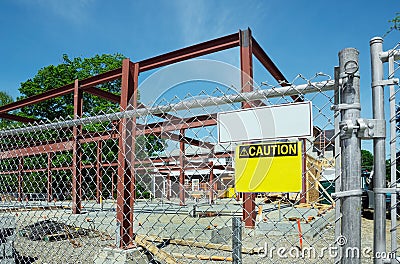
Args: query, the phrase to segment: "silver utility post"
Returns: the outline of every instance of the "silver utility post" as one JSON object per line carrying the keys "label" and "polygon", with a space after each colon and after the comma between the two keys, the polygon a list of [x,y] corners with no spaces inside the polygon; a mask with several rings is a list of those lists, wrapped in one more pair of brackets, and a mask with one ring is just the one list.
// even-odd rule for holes
{"label": "silver utility post", "polygon": [[341,181],[342,191],[337,193],[337,197],[341,198],[342,217],[341,226],[342,235],[340,243],[342,260],[341,263],[348,264],[361,264],[361,193],[361,140],[357,134],[359,126],[358,121],[360,118],[360,82],[358,58],[359,52],[353,48],[347,48],[339,52],[339,60],[340,78],[342,81],[340,92],[340,102],[338,109],[341,113],[340,131],[341,145]]}
{"label": "silver utility post", "polygon": [[[379,252],[386,252],[386,193],[379,190],[384,190],[385,186],[386,169],[385,164],[385,135],[373,139],[374,157],[374,180],[373,178],[375,203],[374,210],[374,253]],[[384,77],[383,68],[383,63],[380,58],[380,53],[382,53],[383,38],[377,37],[370,41],[371,62],[372,82],[373,116],[375,120],[385,120],[384,111],[384,86],[382,82]],[[375,264],[383,263],[383,259],[377,258],[374,261]]]}

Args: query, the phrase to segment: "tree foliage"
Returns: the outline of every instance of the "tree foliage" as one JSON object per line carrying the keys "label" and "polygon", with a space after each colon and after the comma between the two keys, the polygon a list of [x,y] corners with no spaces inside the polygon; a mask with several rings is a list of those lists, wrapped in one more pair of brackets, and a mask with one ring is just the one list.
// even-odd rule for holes
{"label": "tree foliage", "polygon": [[[13,102],[13,98],[10,95],[3,91],[0,91],[0,106],[2,106]],[[0,128],[4,128],[8,126],[11,122],[7,120],[3,119],[1,119],[0,124]]]}
{"label": "tree foliage", "polygon": [[[21,95],[18,100],[27,98],[57,88],[73,83],[76,78],[80,80],[121,67],[124,56],[120,54],[109,55],[104,54],[88,58],[69,58],[67,54],[62,56],[62,63],[56,66],[50,65],[40,69],[34,77],[22,83],[19,89]],[[54,121],[59,118],[73,115],[73,93],[22,108],[17,115],[44,120]],[[63,139],[70,139],[72,135],[70,130],[62,130],[52,129],[34,133],[28,132],[24,133],[24,138],[29,138],[30,142],[20,141],[16,142],[11,139],[5,138],[0,142],[6,150],[8,146],[26,147],[33,142],[44,142]],[[136,137],[136,159],[142,159],[156,155],[165,149],[165,142],[157,136],[152,134]],[[114,112],[119,111],[119,104],[84,93],[83,104],[83,110],[85,114],[91,116],[110,111]],[[39,172],[26,173],[24,180],[28,183],[23,185],[23,192],[27,193],[36,192],[44,192],[46,188],[46,178],[40,176]],[[68,192],[72,175],[70,170],[52,171],[54,193],[60,193]],[[117,161],[119,148],[117,138],[105,141],[101,149],[103,161],[111,163]],[[97,144],[94,142],[82,143],[82,164],[95,164],[97,157]],[[72,151],[64,151],[55,153],[52,157],[52,167],[67,167],[72,165]],[[48,167],[46,154],[23,158],[24,168],[44,168]],[[84,133],[109,131],[115,126],[107,122],[102,122],[83,126]],[[96,171],[92,169],[82,171],[84,182],[88,186],[86,195],[94,195],[95,186],[93,180]],[[121,80],[116,80],[97,86],[96,88],[119,95],[121,87]],[[19,162],[17,157],[0,161],[1,166],[10,170],[17,170]],[[17,191],[18,185],[16,181],[0,182],[0,191],[5,190]],[[4,92],[0,92],[0,104],[7,104],[12,102],[12,98]],[[110,171],[105,170],[103,177],[107,181],[111,176]],[[147,191],[142,188],[139,195],[147,197]],[[33,182],[37,184],[28,184]]]}
{"label": "tree foliage", "polygon": [[[73,83],[76,78],[80,80],[112,70],[121,67],[124,56],[120,54],[108,55],[110,54],[96,55],[91,58],[79,58],[70,59],[65,53],[62,59],[62,63],[56,66],[52,65],[47,66],[39,70],[33,78],[21,83],[19,90],[22,96],[18,98],[18,100],[42,93],[49,90]],[[29,117],[47,120],[53,120],[62,116],[71,116],[73,113],[73,94],[63,96],[46,101],[38,104],[21,109],[21,115]],[[84,112],[97,113],[101,111],[105,111],[109,108],[118,108],[117,104],[108,101],[85,93],[83,109]],[[120,90],[120,80],[103,84],[97,87],[98,88],[112,93],[119,94]]]}
{"label": "tree foliage", "polygon": [[390,33],[395,30],[399,31],[400,29],[400,12],[396,12],[396,16],[392,19],[388,21],[391,25],[388,31],[385,33],[383,37],[385,37]]}
{"label": "tree foliage", "polygon": [[370,171],[373,169],[373,156],[371,152],[367,150],[361,150],[361,167]]}

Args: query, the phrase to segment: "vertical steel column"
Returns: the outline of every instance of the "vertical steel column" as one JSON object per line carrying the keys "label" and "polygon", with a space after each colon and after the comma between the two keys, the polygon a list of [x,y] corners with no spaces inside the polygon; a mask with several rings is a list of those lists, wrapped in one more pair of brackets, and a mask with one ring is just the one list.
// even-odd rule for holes
{"label": "vertical steel column", "polygon": [[102,155],[101,151],[102,147],[102,141],[97,141],[97,150],[96,157],[97,155],[96,168],[96,200],[99,205],[102,195]]}
{"label": "vertical steel column", "polygon": [[[249,92],[253,90],[253,79],[252,46],[252,40],[251,31],[252,30],[248,29],[243,31],[239,31],[240,37],[240,51],[241,73],[241,92]],[[255,193],[243,193],[243,219],[245,223],[245,227],[254,228],[256,219],[255,202]],[[250,102],[242,102],[242,108],[251,108],[252,106]]]}
{"label": "vertical steel column", "polygon": [[18,191],[17,189],[18,195],[18,201],[20,202],[24,199],[22,198],[23,194],[23,157],[19,157],[18,170]]}
{"label": "vertical steel column", "polygon": [[212,204],[214,203],[214,163],[212,162],[210,162],[210,166],[209,187],[209,203]]}
{"label": "vertical steel column", "polygon": [[166,199],[169,201],[170,200],[171,186],[170,174],[168,171],[167,178],[167,188]]}
{"label": "vertical steel column", "polygon": [[[384,193],[375,192],[375,188],[385,188],[386,169],[385,146],[385,137],[373,139],[374,151],[374,195],[375,199],[374,214],[374,252],[386,252],[386,194]],[[373,119],[383,120],[385,119],[384,110],[384,87],[379,82],[383,80],[383,64],[380,58],[380,54],[382,51],[383,38],[377,37],[370,40],[372,82],[373,115]],[[383,259],[375,259],[373,263],[383,263]]]}
{"label": "vertical steel column", "polygon": [[52,164],[52,153],[48,153],[47,156],[48,161],[47,172],[47,201],[50,202],[52,201],[52,174],[51,170]]}
{"label": "vertical steel column", "polygon": [[[397,188],[397,182],[396,155],[396,137],[397,139],[396,130],[396,93],[394,85],[389,85],[390,93],[390,138],[391,172],[391,181],[390,188]],[[391,253],[397,256],[397,197],[397,193],[395,192],[391,194]],[[394,78],[394,56],[389,56],[388,61],[389,66],[389,70],[388,74],[390,79]],[[398,263],[394,256],[391,260],[391,264]]]}
{"label": "vertical steel column", "polygon": [[180,166],[180,170],[179,183],[180,181],[179,188],[179,192],[180,204],[181,206],[185,205],[185,190],[184,186],[185,180],[185,168],[184,170],[185,164],[185,144],[184,140],[185,134],[185,129],[181,129],[180,132],[180,142],[179,140],[180,147],[179,162]]}
{"label": "vertical steel column", "polygon": [[307,180],[306,175],[307,169],[307,165],[306,154],[307,156],[306,147],[306,141],[304,138],[302,141],[302,168],[303,172],[302,177],[302,188],[300,196],[300,203],[307,203],[307,189],[306,191],[307,185]]}
{"label": "vertical steel column", "polygon": [[[120,239],[119,243],[120,248],[127,248],[132,244],[133,238],[133,225],[134,217],[133,212],[134,208],[135,178],[134,166],[135,158],[135,150],[136,118],[122,118],[119,125],[119,135],[118,171],[117,190],[117,218],[119,229]],[[129,59],[124,59],[122,68],[121,100],[120,105],[121,111],[129,110],[137,108],[137,93],[139,66],[137,63],[133,64]]]}
{"label": "vertical steel column", "polygon": [[[342,108],[341,112],[342,124],[341,122],[342,131],[347,133],[341,134],[341,147],[342,155],[341,159],[342,173],[342,191],[348,194],[341,198],[342,212],[342,234],[347,242],[342,244],[343,256],[342,263],[351,264],[359,264],[361,259],[361,195],[360,191],[361,185],[361,140],[357,136],[357,121],[360,117],[360,79],[358,67],[358,58],[359,52],[353,48],[348,48],[339,52],[339,61],[340,73],[343,83],[340,95],[341,105],[346,106]],[[349,254],[353,248],[357,249],[360,254]]]}
{"label": "vertical steel column", "polygon": [[[80,214],[82,206],[82,169],[81,154],[82,152],[80,143],[80,139],[82,131],[82,126],[78,125],[73,127],[73,133],[74,143],[73,147],[72,168],[72,209],[74,214]],[[83,93],[79,86],[79,81],[75,79],[74,90],[74,119],[78,119],[82,116],[83,104]]]}
{"label": "vertical steel column", "polygon": [[115,188],[114,184],[115,180],[114,182],[115,175],[114,171],[112,171],[111,176],[111,196],[114,201],[114,196]]}

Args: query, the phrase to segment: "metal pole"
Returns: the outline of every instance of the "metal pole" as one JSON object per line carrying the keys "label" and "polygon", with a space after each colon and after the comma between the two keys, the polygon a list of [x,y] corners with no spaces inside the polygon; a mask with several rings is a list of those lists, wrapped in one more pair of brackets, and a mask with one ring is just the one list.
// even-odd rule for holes
{"label": "metal pole", "polygon": [[[340,170],[341,166],[340,161],[340,137],[336,135],[335,140],[335,192],[341,192],[341,175]],[[341,234],[341,208],[340,199],[335,200],[335,242]],[[335,67],[334,72],[335,83],[334,96],[334,104],[339,106],[340,102],[340,98],[339,94],[340,92],[339,87],[340,71],[339,67]],[[335,135],[339,134],[340,129],[339,125],[340,121],[340,115],[339,111],[335,111],[334,115],[334,119]],[[335,259],[335,264],[340,263],[342,256],[340,250],[339,253]],[[337,246],[339,245],[334,245]]]}
{"label": "metal pole", "polygon": [[233,263],[236,264],[242,264],[242,222],[240,217],[233,217],[232,220],[232,228],[233,232],[232,241],[232,253]]}
{"label": "metal pole", "polygon": [[[373,139],[374,150],[374,195],[375,199],[374,214],[374,252],[386,252],[386,193],[379,193],[375,191],[376,188],[385,188],[385,179],[386,175],[385,160],[385,137]],[[382,51],[383,38],[377,37],[370,41],[371,62],[372,80],[373,112],[373,119],[383,120],[385,119],[384,112],[384,87],[378,83],[383,80],[383,64],[379,56]],[[383,263],[383,259],[375,258],[374,264]]]}
{"label": "metal pole", "polygon": [[[391,181],[390,188],[396,188],[396,137],[396,102],[395,89],[394,85],[390,85],[390,120],[390,135],[391,169]],[[397,193],[392,193],[391,196],[391,253],[395,254],[397,251],[397,204]],[[389,66],[389,79],[394,78],[394,56],[390,56],[388,60]],[[398,263],[395,256],[391,260],[391,264]]]}
{"label": "metal pole", "polygon": [[342,246],[342,263],[349,264],[359,264],[361,252],[361,199],[360,195],[361,179],[361,140],[357,136],[356,132],[357,126],[357,121],[360,117],[360,86],[359,81],[358,58],[359,52],[353,48],[346,48],[339,53],[339,59],[340,75],[342,82],[340,97],[341,104],[344,106],[341,111],[341,116],[342,120],[341,125],[342,130],[341,139],[341,177],[342,191],[350,194],[341,198],[342,214],[341,230],[344,237],[339,245]]}

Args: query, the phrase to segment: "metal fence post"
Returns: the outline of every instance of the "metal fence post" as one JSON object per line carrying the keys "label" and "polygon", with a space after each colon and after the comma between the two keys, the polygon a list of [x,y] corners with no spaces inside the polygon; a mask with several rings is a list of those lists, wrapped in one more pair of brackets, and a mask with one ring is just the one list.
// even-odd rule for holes
{"label": "metal fence post", "polygon": [[237,217],[233,217],[232,220],[232,233],[233,231],[232,240],[232,253],[233,263],[236,264],[242,264],[242,223],[241,218]]}
{"label": "metal fence post", "polygon": [[[373,178],[375,203],[374,210],[374,253],[379,252],[386,252],[386,194],[382,192],[378,192],[375,190],[385,188],[386,167],[385,150],[385,137],[373,139],[374,153],[374,180]],[[371,63],[372,83],[373,113],[373,119],[383,120],[385,119],[384,112],[384,86],[379,82],[383,80],[383,64],[379,56],[382,51],[383,38],[377,37],[370,40]],[[376,258],[373,263],[383,263],[383,259]]]}
{"label": "metal fence post", "polygon": [[[335,140],[335,151],[334,149],[335,157],[335,192],[341,192],[341,174],[340,172],[341,164],[340,157],[341,159],[340,150],[341,150],[340,145],[340,137],[336,135]],[[340,199],[335,199],[335,238],[338,238],[341,234],[341,206]],[[334,69],[334,78],[335,82],[334,95],[334,104],[339,106],[340,102],[340,87],[339,83],[340,75],[340,70],[337,65]],[[334,118],[335,136],[340,130],[339,126],[340,120],[340,113],[336,110],[334,114]],[[340,250],[335,259],[335,264],[339,264],[342,258]]]}
{"label": "metal fence post", "polygon": [[[396,153],[397,152],[396,145],[396,139],[397,137],[396,132],[397,128],[396,116],[396,93],[394,85],[389,85],[390,93],[390,141],[391,173],[391,181],[390,188],[396,188],[397,182]],[[397,263],[396,257],[397,253],[397,193],[392,193],[391,196],[391,253],[395,255],[393,255],[391,261],[393,264]],[[389,66],[389,70],[388,74],[390,79],[394,78],[395,69],[394,68],[394,56],[389,56],[388,60]]]}
{"label": "metal fence post", "polygon": [[357,136],[357,120],[360,116],[360,91],[358,63],[358,58],[359,52],[353,48],[347,48],[339,52],[339,56],[340,78],[343,80],[340,95],[341,104],[338,106],[341,111],[341,121],[340,125],[341,131],[341,163],[342,167],[341,172],[341,178],[342,190],[341,194],[342,218],[342,224],[341,228],[343,237],[338,245],[342,247],[342,263],[349,264],[360,264],[361,242],[361,176],[361,140]]}

